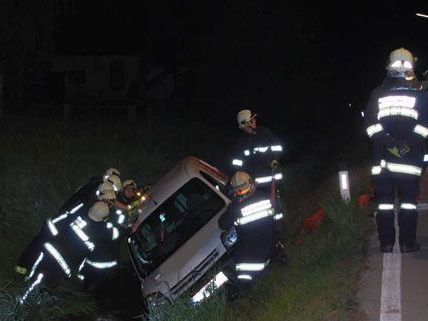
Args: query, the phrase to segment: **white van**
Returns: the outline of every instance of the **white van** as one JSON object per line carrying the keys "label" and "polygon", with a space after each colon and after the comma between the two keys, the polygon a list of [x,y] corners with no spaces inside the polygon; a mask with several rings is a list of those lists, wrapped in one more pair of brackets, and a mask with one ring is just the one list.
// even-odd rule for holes
{"label": "white van", "polygon": [[128,239],[128,245],[133,263],[141,281],[142,293],[148,305],[155,306],[172,301],[189,289],[219,262],[236,241],[236,232],[234,228],[223,234],[218,225],[218,221],[231,202],[226,193],[227,176],[214,167],[194,157],[187,157],[178,164],[155,185],[148,190],[148,200],[141,208],[139,218],[133,227],[134,232]]}

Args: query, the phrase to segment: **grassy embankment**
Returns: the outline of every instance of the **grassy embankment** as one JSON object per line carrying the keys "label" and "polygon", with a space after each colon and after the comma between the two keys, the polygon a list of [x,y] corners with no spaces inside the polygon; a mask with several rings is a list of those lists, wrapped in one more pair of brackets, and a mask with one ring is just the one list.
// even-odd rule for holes
{"label": "grassy embankment", "polygon": [[[0,312],[1,320],[57,320],[75,314],[92,314],[97,308],[93,300],[66,286],[54,292],[55,296],[43,297],[40,305],[27,306],[23,309],[14,304],[14,296],[22,283],[13,272],[13,267],[20,252],[37,232],[43,219],[49,216],[82,184],[93,175],[100,175],[106,167],[117,166],[125,177],[132,176],[140,183],[152,183],[181,158],[187,155],[194,155],[220,166],[219,151],[224,149],[227,136],[217,130],[209,130],[199,124],[167,120],[157,120],[150,115],[130,124],[123,118],[117,122],[111,117],[88,119],[70,122],[67,126],[60,120],[40,118],[36,119],[12,117],[0,119],[1,128],[0,137],[0,195],[1,199],[0,246]],[[195,309],[183,304],[171,305],[167,319],[172,320],[345,320],[351,302],[362,251],[362,229],[363,215],[356,209],[355,204],[345,205],[339,200],[336,188],[336,175],[317,189],[313,187],[322,181],[320,173],[328,173],[335,169],[333,164],[325,165],[323,157],[318,156],[288,167],[286,171],[287,182],[283,197],[289,211],[289,215],[284,236],[291,259],[288,267],[275,268],[253,289],[240,299],[228,302],[223,294]],[[329,218],[316,235],[306,236],[298,233],[302,219],[320,204],[326,208]],[[361,175],[351,172],[356,181],[361,181]]]}
{"label": "grassy embankment", "polygon": [[[367,210],[360,210],[356,203],[356,197],[359,193],[367,190],[368,184],[367,170],[357,167],[350,171],[353,193],[352,203],[346,204],[339,197],[337,173],[311,191],[310,184],[317,178],[313,171],[318,161],[288,167],[285,177],[289,178],[286,185],[283,198],[289,210],[284,237],[290,260],[286,267],[280,266],[273,267],[268,275],[251,290],[231,302],[227,300],[225,293],[220,292],[195,309],[184,300],[168,307],[160,314],[151,313],[147,318],[151,321],[189,321],[193,320],[218,321],[272,321],[276,320],[297,321],[329,321],[350,320],[355,312],[354,295],[357,287],[358,275],[362,265],[365,226],[367,222]],[[322,206],[327,212],[328,219],[313,236],[301,231],[302,221],[318,206]],[[329,165],[325,165],[325,170],[331,169]],[[302,187],[296,189],[296,185]]]}
{"label": "grassy embankment", "polygon": [[[0,245],[0,320],[57,320],[71,315],[82,314],[91,314],[97,310],[93,300],[77,290],[72,283],[55,291],[53,296],[35,297],[28,306],[22,307],[16,304],[14,298],[22,283],[21,279],[13,272],[18,256],[39,229],[44,219],[54,214],[62,203],[80,186],[88,181],[91,176],[100,176],[106,168],[113,166],[119,168],[124,179],[132,176],[139,184],[151,184],[181,158],[190,155],[198,156],[212,162],[218,160],[218,153],[225,139],[225,134],[215,130],[208,131],[202,125],[179,119],[160,119],[153,115],[140,115],[135,122],[128,122],[125,117],[104,114],[104,116],[79,115],[81,119],[72,119],[65,124],[60,117],[44,115],[39,117],[21,116],[10,116],[0,119]],[[35,305],[40,298],[43,304]]]}

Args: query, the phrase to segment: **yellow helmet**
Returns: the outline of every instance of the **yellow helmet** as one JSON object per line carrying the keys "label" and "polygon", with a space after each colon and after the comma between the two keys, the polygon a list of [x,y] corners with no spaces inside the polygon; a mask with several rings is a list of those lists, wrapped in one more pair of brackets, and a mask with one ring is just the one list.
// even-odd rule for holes
{"label": "yellow helmet", "polygon": [[250,175],[246,172],[238,171],[232,176],[231,181],[231,185],[237,195],[241,195],[245,194],[250,191],[254,188],[254,182]]}

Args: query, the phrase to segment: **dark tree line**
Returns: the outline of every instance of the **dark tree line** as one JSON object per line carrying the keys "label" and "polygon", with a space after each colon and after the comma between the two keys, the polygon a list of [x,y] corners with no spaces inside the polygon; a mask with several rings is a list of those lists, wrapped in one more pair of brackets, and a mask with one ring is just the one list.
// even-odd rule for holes
{"label": "dark tree line", "polygon": [[41,75],[49,71],[49,65],[55,52],[54,36],[56,31],[55,20],[59,13],[63,12],[70,9],[71,2],[64,0],[4,0],[0,2],[0,66],[3,70],[4,78],[4,83],[3,108],[9,109],[22,107],[23,101],[23,93],[25,78],[25,73],[32,72]]}

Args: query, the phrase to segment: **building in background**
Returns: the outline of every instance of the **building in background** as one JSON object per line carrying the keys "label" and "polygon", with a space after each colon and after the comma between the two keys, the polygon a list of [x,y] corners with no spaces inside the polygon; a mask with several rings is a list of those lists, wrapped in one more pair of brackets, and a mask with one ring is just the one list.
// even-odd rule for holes
{"label": "building in background", "polygon": [[80,105],[126,104],[130,101],[128,95],[130,86],[133,85],[137,78],[139,69],[139,58],[130,56],[87,55],[75,55],[71,56],[55,56],[53,65],[51,71],[56,79],[61,83],[63,94],[63,104]]}

